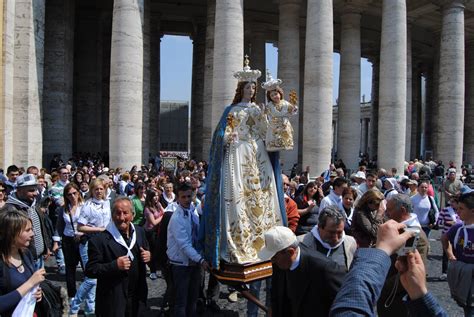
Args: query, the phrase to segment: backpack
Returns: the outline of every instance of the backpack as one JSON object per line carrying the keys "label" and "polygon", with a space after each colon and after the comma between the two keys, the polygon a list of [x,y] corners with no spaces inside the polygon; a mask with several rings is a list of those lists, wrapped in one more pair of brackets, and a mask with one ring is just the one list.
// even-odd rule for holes
{"label": "backpack", "polygon": [[69,309],[68,305],[67,294],[66,290],[62,287],[54,285],[50,280],[44,280],[40,285],[43,295],[42,300],[36,304],[35,311],[38,317],[60,317],[67,313]]}

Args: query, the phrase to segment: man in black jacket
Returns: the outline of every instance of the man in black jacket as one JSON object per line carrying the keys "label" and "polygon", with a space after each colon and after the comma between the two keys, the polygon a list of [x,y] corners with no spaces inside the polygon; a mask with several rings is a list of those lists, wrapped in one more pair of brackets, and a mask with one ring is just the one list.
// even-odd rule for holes
{"label": "man in black jacket", "polygon": [[95,312],[96,316],[109,316],[113,317],[132,316],[138,316],[145,309],[148,292],[146,281],[146,263],[150,261],[150,254],[144,231],[141,227],[132,225],[133,216],[133,209],[130,199],[123,197],[116,199],[112,209],[112,221],[107,225],[106,230],[95,235],[89,240],[88,253],[89,260],[86,265],[86,276],[97,279],[96,303]]}
{"label": "man in black jacket", "polygon": [[33,240],[30,244],[29,248],[35,261],[36,269],[42,268],[44,264],[43,256],[48,257],[50,253],[51,237],[48,233],[45,224],[44,213],[39,211],[36,206],[36,197],[38,193],[38,185],[35,177],[31,174],[22,174],[16,180],[17,187],[15,192],[11,193],[4,207],[0,211],[18,211],[28,216],[32,222],[32,228],[34,232]]}
{"label": "man in black jacket", "polygon": [[286,227],[277,226],[265,233],[265,247],[260,251],[259,256],[263,261],[271,258],[273,264],[272,287],[272,316],[292,316],[296,317],[305,316],[327,316],[334,299],[341,285],[346,273],[345,268],[316,251],[298,245],[298,240],[292,231]]}

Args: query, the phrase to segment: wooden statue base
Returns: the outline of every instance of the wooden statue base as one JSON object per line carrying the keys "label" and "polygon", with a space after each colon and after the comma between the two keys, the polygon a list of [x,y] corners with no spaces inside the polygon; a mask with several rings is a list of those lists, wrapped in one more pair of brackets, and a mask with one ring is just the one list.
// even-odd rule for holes
{"label": "wooden statue base", "polygon": [[221,261],[219,270],[213,270],[213,274],[215,275],[218,280],[225,284],[242,283],[249,283],[254,281],[261,280],[272,276],[272,266],[271,261],[267,261],[254,263],[244,264],[229,263],[227,262]]}
{"label": "wooden statue base", "polygon": [[256,298],[250,291],[246,284],[271,277],[272,275],[272,266],[271,261],[243,264],[238,264],[221,261],[219,270],[212,270],[212,274],[223,284],[232,286],[246,298],[254,303],[266,313],[268,312],[268,308]]}

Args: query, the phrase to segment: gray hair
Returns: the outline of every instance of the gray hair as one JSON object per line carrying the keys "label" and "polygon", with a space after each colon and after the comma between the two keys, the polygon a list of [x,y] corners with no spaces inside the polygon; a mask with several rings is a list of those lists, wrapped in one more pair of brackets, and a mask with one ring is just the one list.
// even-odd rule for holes
{"label": "gray hair", "polygon": [[135,210],[133,206],[133,204],[130,198],[126,196],[118,196],[114,201],[114,202],[111,209],[111,214],[113,214],[115,212],[116,208],[116,206],[119,202],[126,201],[130,204],[132,214],[135,215]]}
{"label": "gray hair", "polygon": [[411,200],[409,196],[405,194],[395,194],[397,195],[393,195],[390,200],[394,202],[398,211],[400,211],[402,207],[405,208],[408,213],[412,213],[413,211],[413,205]]}
{"label": "gray hair", "polygon": [[336,225],[338,225],[342,222],[345,222],[345,218],[344,216],[338,208],[338,207],[334,205],[330,205],[325,208],[320,212],[318,220],[319,226],[318,224],[319,227],[324,229],[326,225],[328,219],[332,219]]}

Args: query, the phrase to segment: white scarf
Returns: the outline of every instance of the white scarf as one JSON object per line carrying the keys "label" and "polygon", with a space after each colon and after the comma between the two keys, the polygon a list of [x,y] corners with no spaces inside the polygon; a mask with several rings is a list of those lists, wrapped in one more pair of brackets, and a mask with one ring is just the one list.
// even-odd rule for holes
{"label": "white scarf", "polygon": [[171,199],[166,196],[165,192],[163,192],[162,195],[165,200],[169,204],[173,202],[174,202],[175,198],[175,196],[174,192],[171,193],[172,197]]}
{"label": "white scarf", "polygon": [[459,237],[461,230],[463,230],[464,238],[464,243],[463,248],[466,248],[467,246],[468,236],[467,229],[474,229],[474,224],[468,225],[463,224],[457,231],[454,240],[454,247],[456,246],[459,239]]}
{"label": "white scarf", "polygon": [[343,231],[341,240],[334,246],[332,246],[326,242],[322,240],[322,239],[319,234],[318,225],[315,225],[311,231],[311,232],[316,239],[321,243],[324,248],[328,249],[328,254],[327,252],[326,257],[329,257],[333,249],[336,249],[343,244],[345,238],[345,234]]}
{"label": "white scarf", "polygon": [[410,213],[410,218],[401,222],[404,224],[408,227],[417,227],[421,228],[421,224],[419,222],[417,215],[413,213]]}
{"label": "white scarf", "polygon": [[133,223],[129,223],[132,228],[132,239],[129,247],[124,240],[124,239],[114,223],[112,221],[107,225],[106,229],[112,236],[117,243],[121,245],[127,249],[127,255],[130,259],[132,261],[134,260],[134,256],[131,250],[132,250],[136,242],[136,232]]}

